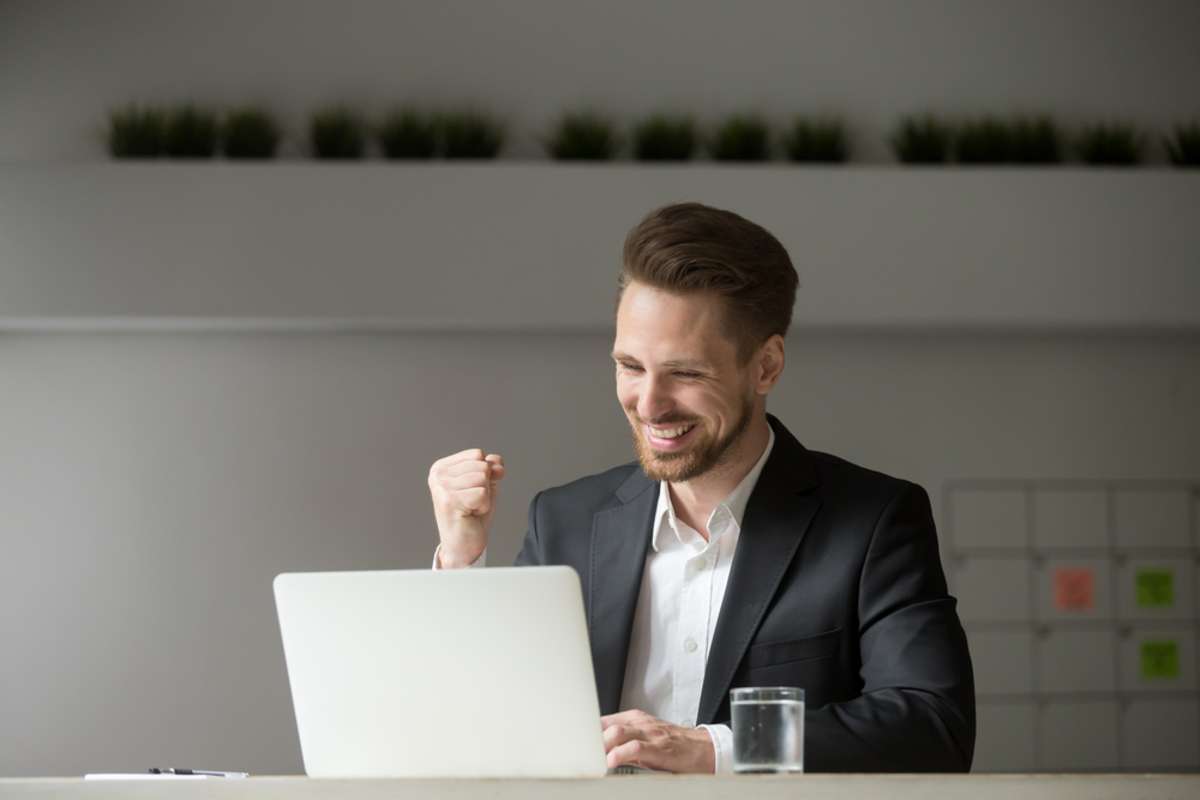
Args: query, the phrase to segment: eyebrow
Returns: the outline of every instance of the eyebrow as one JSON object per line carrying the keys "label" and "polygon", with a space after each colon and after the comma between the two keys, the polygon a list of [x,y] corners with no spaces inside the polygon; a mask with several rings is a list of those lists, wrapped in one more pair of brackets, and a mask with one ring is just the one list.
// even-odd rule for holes
{"label": "eyebrow", "polygon": [[[709,369],[710,365],[706,362],[701,360],[677,359],[673,359],[662,362],[662,366],[666,368]],[[637,359],[623,352],[612,352],[612,358],[616,361],[627,361],[636,363],[640,363]]]}

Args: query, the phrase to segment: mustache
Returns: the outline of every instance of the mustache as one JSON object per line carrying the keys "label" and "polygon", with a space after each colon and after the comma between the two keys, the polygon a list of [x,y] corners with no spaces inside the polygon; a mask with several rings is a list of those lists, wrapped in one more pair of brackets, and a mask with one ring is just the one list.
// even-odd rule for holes
{"label": "mustache", "polygon": [[662,427],[675,424],[691,424],[699,420],[674,417],[665,417],[652,420],[646,420],[634,414],[634,420],[640,424],[649,425],[653,427]]}

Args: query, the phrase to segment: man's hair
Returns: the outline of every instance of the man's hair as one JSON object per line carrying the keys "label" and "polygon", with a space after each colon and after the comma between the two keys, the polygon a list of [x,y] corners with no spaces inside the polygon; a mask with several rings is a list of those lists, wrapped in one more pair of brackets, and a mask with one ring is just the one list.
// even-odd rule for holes
{"label": "man's hair", "polygon": [[649,213],[628,235],[624,244],[622,269],[618,283],[618,301],[630,282],[636,281],[658,289],[677,293],[712,292],[725,299],[727,333],[736,341],[739,361],[744,364],[764,341],[774,334],[785,335],[790,323],[799,278],[783,245],[766,229],[734,213],[696,203],[682,203],[665,206]]}

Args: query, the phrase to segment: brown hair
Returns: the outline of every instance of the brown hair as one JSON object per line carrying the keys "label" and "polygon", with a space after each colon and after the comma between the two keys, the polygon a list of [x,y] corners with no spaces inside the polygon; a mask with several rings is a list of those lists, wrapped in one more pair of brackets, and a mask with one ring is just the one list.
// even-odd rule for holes
{"label": "brown hair", "polygon": [[624,245],[622,270],[619,279],[618,304],[626,286],[633,281],[671,292],[713,292],[725,298],[727,331],[737,342],[739,360],[745,363],[761,343],[774,334],[785,335],[790,322],[799,278],[784,247],[768,230],[732,212],[695,203],[681,203],[665,206],[649,213],[628,235]]}

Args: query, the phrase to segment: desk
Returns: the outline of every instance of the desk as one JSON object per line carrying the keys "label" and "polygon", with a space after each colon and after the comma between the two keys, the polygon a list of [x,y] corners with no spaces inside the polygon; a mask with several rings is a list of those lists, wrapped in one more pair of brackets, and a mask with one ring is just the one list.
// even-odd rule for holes
{"label": "desk", "polygon": [[1010,798],[1024,800],[1194,800],[1200,796],[1200,775],[814,775],[788,776],[720,776],[627,775],[585,780],[312,780],[302,777],[254,777],[243,780],[101,782],[59,778],[27,779],[0,779],[0,796],[3,800],[144,799],[209,798],[259,800],[367,800],[431,798],[435,800],[608,800],[619,795],[620,800],[771,800],[775,798],[814,800],[993,800]]}

